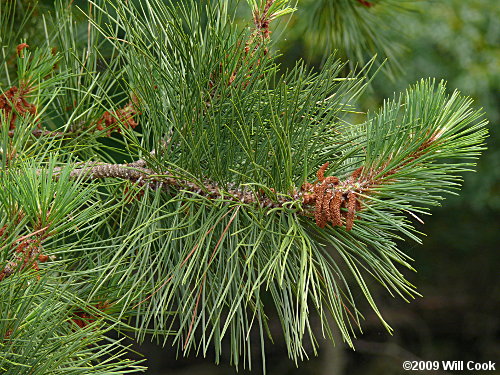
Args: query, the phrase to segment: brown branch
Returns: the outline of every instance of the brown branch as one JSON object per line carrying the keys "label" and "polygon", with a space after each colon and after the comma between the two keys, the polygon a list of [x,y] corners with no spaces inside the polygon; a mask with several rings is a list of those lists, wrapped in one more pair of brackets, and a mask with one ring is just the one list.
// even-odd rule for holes
{"label": "brown branch", "polygon": [[45,227],[40,229],[36,231],[19,238],[14,241],[15,242],[19,242],[23,241],[28,238],[32,236],[36,235],[40,233],[44,233],[49,227],[47,226]]}
{"label": "brown branch", "polygon": [[[70,172],[70,178],[80,178],[94,180],[109,178],[117,178],[130,181],[154,189],[172,187],[179,190],[186,190],[211,199],[223,198],[232,201],[250,204],[258,204],[262,207],[272,208],[280,207],[291,199],[280,195],[273,200],[261,193],[255,193],[248,189],[231,189],[225,190],[221,188],[215,183],[207,181],[199,185],[194,182],[182,179],[169,172],[158,173],[148,168],[136,166],[145,164],[142,159],[136,162],[128,164],[111,164],[96,162],[88,162]],[[59,176],[62,168],[55,168],[53,172],[55,177]],[[294,200],[299,199],[301,193],[294,193]],[[40,169],[37,173],[41,173]]]}
{"label": "brown branch", "polygon": [[[79,178],[91,180],[96,180],[110,178],[117,178],[130,181],[139,185],[156,190],[172,188],[191,192],[209,199],[221,199],[259,206],[263,208],[277,208],[282,207],[287,203],[302,203],[303,209],[300,213],[306,216],[311,216],[314,207],[317,225],[324,227],[329,220],[334,225],[342,226],[341,216],[347,220],[346,227],[350,231],[354,218],[354,213],[360,206],[356,198],[356,193],[365,190],[362,185],[352,178],[359,172],[355,171],[351,177],[344,181],[332,176],[324,178],[325,166],[321,167],[317,175],[323,179],[315,184],[305,184],[300,192],[295,190],[289,194],[277,194],[271,198],[262,191],[256,192],[246,188],[236,188],[223,189],[217,184],[210,181],[204,181],[200,184],[179,177],[169,172],[163,172],[159,173],[151,169],[145,167],[145,161],[141,159],[129,164],[111,164],[95,162],[88,162],[81,164],[70,172],[70,178]],[[55,178],[59,176],[63,168],[55,168],[53,172]],[[348,209],[347,213],[341,211],[342,207]]]}
{"label": "brown branch", "polygon": [[[436,131],[413,152],[411,153],[398,164],[398,165],[387,171],[385,171],[391,160],[391,157],[377,169],[373,169],[363,178],[368,181],[370,184],[375,186],[384,183],[384,180],[395,174],[404,168],[404,167],[413,162],[428,152],[430,147],[438,142],[440,135],[440,131]],[[359,175],[362,173],[360,171]]]}
{"label": "brown branch", "polygon": [[[39,138],[43,136],[58,137],[64,137],[72,134],[70,131],[69,133],[65,132],[51,131],[43,129],[36,129],[32,131],[32,135],[37,138]],[[11,138],[15,135],[15,130],[10,130],[7,135]]]}
{"label": "brown branch", "polygon": [[[113,132],[121,133],[120,123],[126,128],[130,128],[134,129],[139,123],[135,120],[136,116],[141,114],[137,108],[137,100],[134,96],[133,99],[123,107],[112,111],[105,111],[101,117],[94,123],[95,128],[87,128],[84,121],[73,125],[79,127],[76,129],[71,129],[64,132],[41,129],[39,119],[36,121],[39,128],[32,131],[32,135],[37,138],[45,136],[54,137],[67,137],[76,136],[87,130],[93,131],[95,130],[102,131],[106,130],[107,137]],[[26,112],[36,116],[36,107],[32,104],[28,103],[24,98],[28,90],[13,86],[13,87],[0,95],[0,111],[3,111],[6,118],[10,118],[10,125],[8,135],[11,139],[15,133],[15,122],[17,118],[17,113],[20,113],[23,117]]]}
{"label": "brown branch", "polygon": [[[80,178],[94,180],[109,178],[117,178],[130,181],[155,190],[172,188],[191,192],[209,199],[222,199],[254,205],[269,209],[282,207],[287,203],[301,203],[303,208],[299,213],[306,216],[311,216],[313,212],[318,226],[323,227],[329,222],[334,226],[342,226],[344,218],[347,231],[351,230],[355,217],[355,212],[360,209],[361,205],[358,200],[360,192],[367,190],[367,182],[361,183],[359,179],[359,168],[348,179],[341,181],[335,176],[324,177],[325,165],[320,168],[318,172],[319,181],[315,184],[304,184],[302,191],[295,190],[287,195],[277,194],[273,197],[269,197],[261,191],[256,192],[246,188],[237,188],[223,189],[217,184],[206,180],[200,184],[180,178],[169,172],[158,172],[145,167],[145,162],[142,158],[139,161],[128,164],[110,164],[94,162],[88,162],[70,171],[70,178]],[[54,176],[59,176],[62,168],[54,169]]]}
{"label": "brown branch", "polygon": [[[246,55],[252,50],[251,57],[254,53],[261,45],[270,40],[270,22],[272,21],[271,16],[269,13],[269,9],[276,0],[267,0],[265,4],[263,9],[253,9],[253,20],[255,28],[246,43],[245,50]],[[267,47],[264,50],[264,55],[268,54]]]}
{"label": "brown branch", "polygon": [[[234,188],[224,189],[216,183],[207,180],[198,183],[184,179],[170,172],[157,172],[147,167],[146,159],[142,159],[128,164],[112,164],[97,162],[87,162],[81,163],[70,172],[70,178],[79,178],[93,180],[109,178],[117,178],[130,181],[138,185],[156,190],[173,188],[177,190],[188,191],[211,200],[221,199],[255,205],[264,208],[279,208],[288,203],[300,203],[303,209],[298,213],[307,216],[314,216],[317,225],[323,229],[329,222],[333,226],[345,226],[348,231],[352,229],[357,212],[362,208],[360,199],[369,191],[382,183],[381,179],[395,173],[409,163],[414,161],[424,154],[438,137],[433,135],[414,152],[404,159],[400,165],[384,173],[382,177],[376,178],[384,168],[383,166],[375,170],[366,170],[362,166],[353,171],[350,176],[343,180],[335,176],[324,176],[329,164],[326,163],[319,168],[317,174],[317,180],[313,183],[304,183],[299,191],[295,189],[288,194],[275,194],[271,197],[267,195],[261,190],[257,192],[247,188]],[[53,170],[54,177],[59,177],[63,168],[59,167]],[[165,146],[170,142],[170,137],[164,144]],[[152,150],[151,155],[155,155],[156,151]]]}

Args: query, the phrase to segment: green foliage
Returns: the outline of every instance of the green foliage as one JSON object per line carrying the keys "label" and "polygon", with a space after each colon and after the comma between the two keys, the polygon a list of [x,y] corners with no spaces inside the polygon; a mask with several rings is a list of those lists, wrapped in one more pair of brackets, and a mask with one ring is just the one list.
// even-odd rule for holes
{"label": "green foliage", "polygon": [[[258,12],[264,8],[269,15],[269,21],[272,21],[278,18],[294,12],[297,8],[289,7],[288,5],[290,1],[288,0],[269,1],[265,0],[260,0],[258,3],[257,0],[247,0],[247,1],[251,8],[253,12]],[[266,3],[270,4],[267,8]]]}
{"label": "green foliage", "polygon": [[[141,342],[147,334],[177,345],[183,353],[205,354],[214,346],[217,362],[227,340],[233,365],[252,367],[250,331],[258,330],[264,363],[269,314],[276,310],[290,357],[296,362],[308,355],[303,343],[308,340],[316,353],[317,339],[309,319],[313,311],[320,316],[322,334],[332,338],[332,321],[350,347],[361,328],[360,298],[365,300],[389,331],[368,286],[373,279],[392,294],[408,299],[418,294],[399,268],[412,269],[408,257],[397,248],[396,241],[404,238],[419,239],[411,220],[458,188],[461,172],[471,169],[487,134],[481,112],[471,109],[471,100],[429,80],[416,84],[356,125],[349,122],[355,103],[367,85],[372,61],[357,72],[342,76],[345,65],[331,56],[317,73],[301,62],[288,71],[281,70],[269,49],[269,22],[292,11],[287,2],[249,2],[254,15],[249,20],[250,30],[242,30],[234,18],[235,8],[229,1],[146,2],[92,1],[85,10],[75,10],[62,1],[56,2],[44,45],[17,56],[18,75],[7,84],[25,85],[26,91],[6,96],[1,118],[0,223],[1,311],[0,334],[4,332],[0,362],[9,373],[21,373],[18,366],[29,366],[34,373],[56,373],[70,367],[74,373],[123,373],[141,370],[137,364],[124,360],[121,344],[104,336],[109,329],[132,333]],[[325,208],[329,217],[338,214],[340,225],[320,225],[321,204],[328,189],[337,197],[338,209]],[[36,104],[37,114],[23,112],[24,100]],[[84,29],[75,20],[74,12],[86,15]],[[255,23],[256,10],[270,5],[268,14],[263,10]],[[35,331],[33,345],[21,340]],[[345,17],[357,8],[345,3]],[[307,182],[315,184],[314,190],[300,189]],[[315,206],[305,198],[315,192]],[[329,175],[326,180],[318,172],[320,168]],[[140,126],[135,128],[134,117],[140,117]],[[28,357],[17,365],[16,356]],[[5,50],[15,51],[14,41]]]}
{"label": "green foliage", "polygon": [[140,371],[141,367],[133,364],[124,357],[126,350],[117,340],[105,338],[105,334],[117,326],[102,316],[84,327],[79,327],[76,323],[77,315],[72,319],[72,314],[82,311],[95,311],[78,298],[78,293],[67,285],[58,285],[57,280],[49,280],[48,273],[41,277],[32,272],[13,276],[2,280],[2,287],[0,291],[0,334],[3,338],[0,348],[0,369],[7,374],[86,374],[122,374]]}

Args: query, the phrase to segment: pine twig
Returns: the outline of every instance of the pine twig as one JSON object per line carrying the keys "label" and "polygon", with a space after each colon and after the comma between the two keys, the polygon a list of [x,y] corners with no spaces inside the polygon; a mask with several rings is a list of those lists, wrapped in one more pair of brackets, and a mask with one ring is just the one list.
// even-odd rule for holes
{"label": "pine twig", "polygon": [[[42,136],[55,137],[64,137],[70,135],[71,133],[62,132],[45,130],[46,129],[35,129],[32,131],[32,135],[37,138],[44,137]],[[8,135],[11,139],[14,136],[15,130],[9,130]]]}

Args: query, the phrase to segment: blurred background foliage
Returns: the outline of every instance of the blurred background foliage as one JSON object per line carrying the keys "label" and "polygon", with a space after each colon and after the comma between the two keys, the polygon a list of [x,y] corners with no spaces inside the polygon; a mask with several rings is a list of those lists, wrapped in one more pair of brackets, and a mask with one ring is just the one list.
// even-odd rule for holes
{"label": "blurred background foliage", "polygon": [[[474,98],[478,107],[483,107],[490,122],[488,148],[479,162],[476,173],[467,173],[460,197],[447,198],[442,208],[435,209],[422,228],[427,234],[423,246],[409,243],[402,248],[415,260],[414,266],[419,272],[407,275],[424,296],[408,304],[389,297],[381,290],[377,298],[383,314],[396,331],[391,337],[380,325],[374,316],[367,315],[363,334],[356,343],[356,352],[324,342],[318,357],[313,357],[298,368],[286,358],[286,351],[278,333],[274,333],[275,345],[268,344],[268,374],[401,374],[403,360],[462,360],[487,361],[500,359],[500,285],[498,281],[500,234],[500,1],[484,0],[418,0],[414,1],[372,0],[373,6],[365,6],[358,0],[299,0],[298,11],[273,32],[274,48],[282,54],[280,61],[284,68],[293,66],[298,59],[304,59],[319,69],[327,54],[336,49],[341,58],[350,58],[352,68],[377,52],[379,62],[389,58],[358,105],[362,111],[376,110],[383,101],[422,78],[433,77],[447,81],[449,90],[457,89]],[[223,359],[223,364],[215,366],[212,358],[177,358],[173,350],[146,343],[136,350],[148,358],[149,374],[234,374],[236,369],[228,367],[229,359]],[[356,24],[347,19],[333,21],[331,12],[339,2],[350,2],[358,16],[372,24],[369,32],[381,35],[382,44],[373,43],[368,36],[358,46],[338,41],[342,46],[333,45],[332,28],[355,30]],[[53,2],[46,0],[35,6],[33,1],[17,0],[12,2],[18,9],[19,34],[11,37],[36,45],[42,42],[45,28],[43,13],[50,10]],[[84,40],[86,31],[85,16],[74,18],[81,23],[81,34],[74,37]],[[34,13],[26,24],[20,23],[26,11]],[[83,0],[72,2],[84,8],[89,4]],[[261,371],[257,363],[253,371]],[[5,44],[5,35],[0,40]]]}

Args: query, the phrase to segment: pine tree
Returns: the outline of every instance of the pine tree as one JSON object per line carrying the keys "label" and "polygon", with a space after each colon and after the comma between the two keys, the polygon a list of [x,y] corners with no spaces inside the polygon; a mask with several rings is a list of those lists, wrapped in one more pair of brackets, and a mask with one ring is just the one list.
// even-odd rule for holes
{"label": "pine tree", "polygon": [[[369,83],[374,59],[345,75],[346,64],[331,56],[318,71],[300,62],[287,72],[280,68],[271,38],[271,25],[287,18],[295,10],[287,0],[248,0],[250,20],[245,26],[239,17],[243,4],[223,0],[199,1],[94,1],[81,10],[69,1],[58,0],[49,13],[36,6],[21,9],[18,1],[0,2],[0,43],[2,47],[0,85],[0,369],[9,374],[123,374],[143,371],[142,363],[126,359],[127,347],[107,334],[112,330],[140,341],[150,334],[164,344],[176,344],[182,354],[204,354],[213,347],[217,362],[227,341],[233,365],[251,367],[251,346],[260,346],[265,369],[265,346],[269,341],[268,315],[277,314],[290,358],[296,361],[308,356],[302,344],[307,341],[317,350],[316,334],[309,323],[311,314],[319,316],[323,336],[332,337],[332,321],[345,343],[353,348],[364,317],[358,306],[364,299],[385,328],[391,330],[372,297],[369,284],[375,282],[407,302],[419,293],[404,277],[404,269],[412,270],[411,261],[396,245],[405,238],[420,242],[415,224],[448,194],[458,191],[463,171],[471,170],[487,135],[482,112],[472,108],[471,100],[430,79],[415,84],[357,122],[355,102]],[[332,4],[345,21],[355,17],[361,23],[376,1],[343,0]],[[342,27],[332,33],[345,33],[348,48],[359,41],[358,33]],[[22,27],[34,27],[37,32],[28,41]],[[43,22],[32,25],[30,20],[44,13]],[[252,342],[250,332],[258,332],[259,342]]]}

